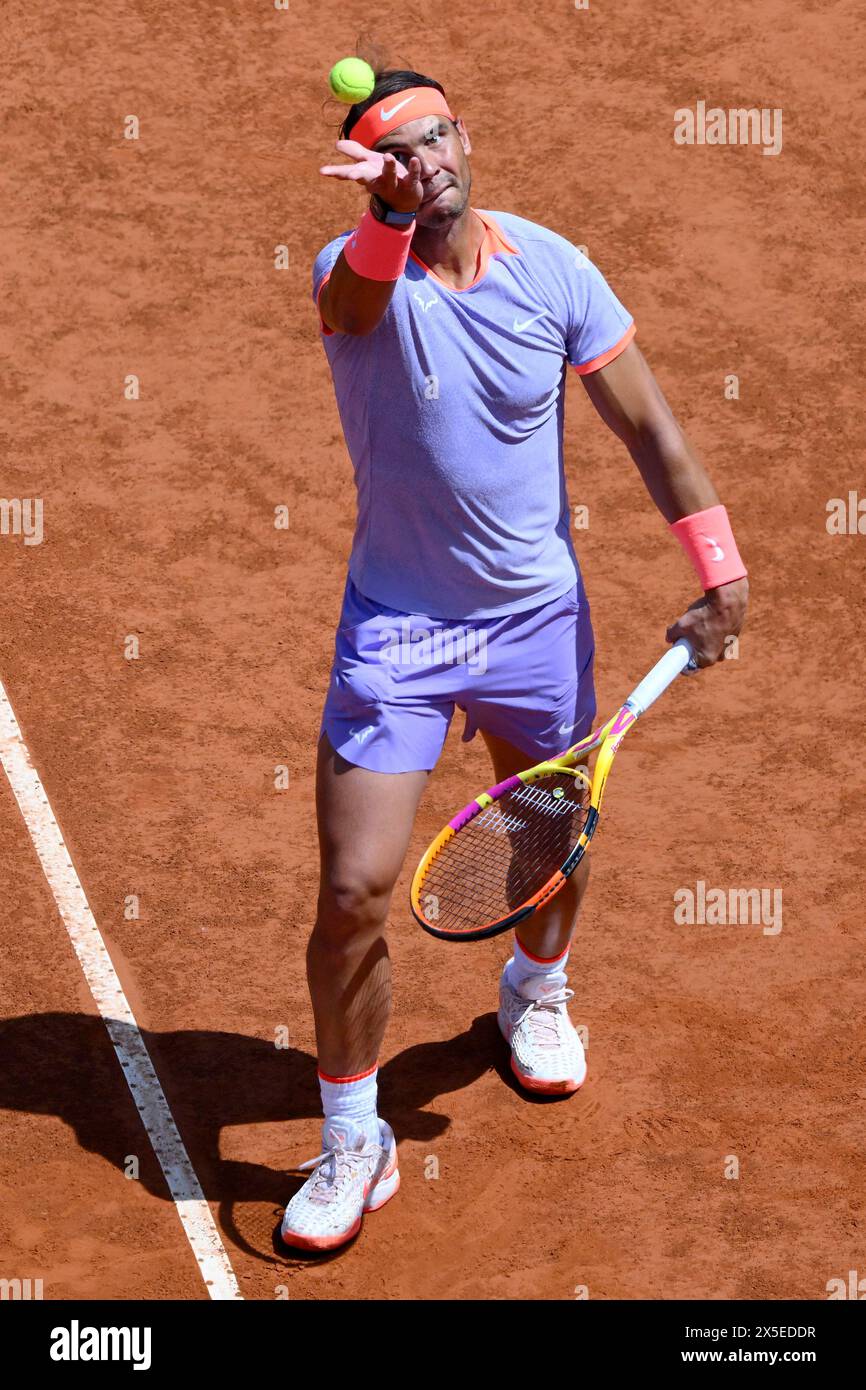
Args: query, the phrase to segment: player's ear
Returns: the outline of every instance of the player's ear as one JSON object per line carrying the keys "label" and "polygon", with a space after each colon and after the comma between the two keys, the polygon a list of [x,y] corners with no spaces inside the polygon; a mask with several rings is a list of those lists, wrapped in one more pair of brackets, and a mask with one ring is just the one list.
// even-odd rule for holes
{"label": "player's ear", "polygon": [[467,156],[471,153],[471,145],[467,129],[462,117],[458,117],[455,122],[455,126],[463,148],[464,152]]}

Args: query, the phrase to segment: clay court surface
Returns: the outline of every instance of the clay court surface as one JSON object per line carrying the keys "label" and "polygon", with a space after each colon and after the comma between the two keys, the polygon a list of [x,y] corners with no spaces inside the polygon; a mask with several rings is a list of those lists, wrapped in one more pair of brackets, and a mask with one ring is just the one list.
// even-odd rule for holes
{"label": "clay court surface", "polygon": [[[864,485],[862,17],[858,3],[603,4],[394,4],[142,3],[123,6],[6,3],[3,87],[2,497],[44,499],[44,543],[0,535],[0,673],[246,1299],[520,1299],[713,1298],[823,1299],[828,1280],[864,1266],[862,939],[864,535],[828,535],[826,503]],[[324,100],[326,72],[366,28],[387,43],[393,61],[438,76],[473,137],[473,205],[539,220],[586,248],[638,322],[638,341],[726,500],[751,577],[752,608],[737,658],[671,690],[623,748],[609,786],[588,903],[572,954],[573,1020],[588,1029],[589,1080],[569,1102],[532,1102],[513,1088],[495,1021],[497,979],[509,939],[455,947],[428,938],[412,923],[406,896],[414,862],[437,827],[490,777],[481,740],[463,747],[459,715],[429,787],[391,914],[396,1007],[381,1063],[380,1108],[399,1139],[403,1190],[348,1250],[324,1262],[289,1256],[274,1236],[281,1208],[299,1183],[287,1170],[318,1152],[320,1115],[303,955],[317,879],[312,763],[354,519],[353,483],[309,291],[314,254],[361,215],[361,195],[321,178],[341,112]],[[0,1276],[43,1278],[45,1298],[204,1299],[207,1292],[6,777],[0,776],[2,1023],[0,1027]],[[695,595],[688,565],[572,373],[566,439],[571,502],[589,506],[590,528],[575,535],[596,623],[600,711],[608,713],[663,650],[665,629]],[[674,145],[674,110],[697,102],[784,110],[784,150]],[[784,927],[676,925],[673,894],[700,881],[709,887],[782,889]],[[140,140],[122,138],[127,115],[140,117]],[[123,397],[128,375],[140,377],[140,400]],[[139,920],[124,918],[128,895],[140,898]]]}

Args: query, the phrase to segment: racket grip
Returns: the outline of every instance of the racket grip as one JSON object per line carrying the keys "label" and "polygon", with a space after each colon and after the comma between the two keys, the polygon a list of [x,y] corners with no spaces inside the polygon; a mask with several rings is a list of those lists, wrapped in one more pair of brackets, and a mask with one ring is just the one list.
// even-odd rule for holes
{"label": "racket grip", "polygon": [[678,676],[691,664],[694,670],[694,656],[692,648],[686,639],[680,638],[662,657],[632,692],[625,703],[637,717],[644,713]]}

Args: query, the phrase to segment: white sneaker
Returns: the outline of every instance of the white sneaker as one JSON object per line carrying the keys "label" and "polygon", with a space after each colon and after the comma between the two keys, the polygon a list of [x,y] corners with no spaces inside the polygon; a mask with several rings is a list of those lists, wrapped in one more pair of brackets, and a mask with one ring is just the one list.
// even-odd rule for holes
{"label": "white sneaker", "polygon": [[541,976],[527,979],[518,993],[506,980],[507,964],[501,975],[498,1021],[501,1032],[511,1048],[511,1069],[521,1084],[530,1091],[551,1094],[572,1094],[583,1084],[587,1069],[583,1045],[567,1013],[567,1001],[573,997],[573,991],[558,983],[551,984]]}
{"label": "white sneaker", "polygon": [[281,1239],[289,1245],[312,1250],[332,1249],[350,1240],[361,1227],[363,1212],[378,1210],[395,1194],[400,1185],[395,1138],[391,1126],[379,1120],[380,1134],[369,1141],[360,1126],[352,1121],[334,1119],[324,1133],[324,1153],[299,1166],[303,1169],[313,1168],[312,1174],[287,1205],[281,1228]]}

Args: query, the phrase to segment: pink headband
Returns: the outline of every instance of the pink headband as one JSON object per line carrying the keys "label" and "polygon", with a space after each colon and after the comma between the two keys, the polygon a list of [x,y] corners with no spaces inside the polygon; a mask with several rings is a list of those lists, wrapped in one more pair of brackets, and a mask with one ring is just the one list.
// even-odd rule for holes
{"label": "pink headband", "polygon": [[349,138],[357,141],[367,148],[373,148],[380,139],[401,125],[427,115],[446,115],[453,121],[454,118],[444,97],[437,89],[425,86],[405,89],[385,98],[364,112],[352,129]]}

